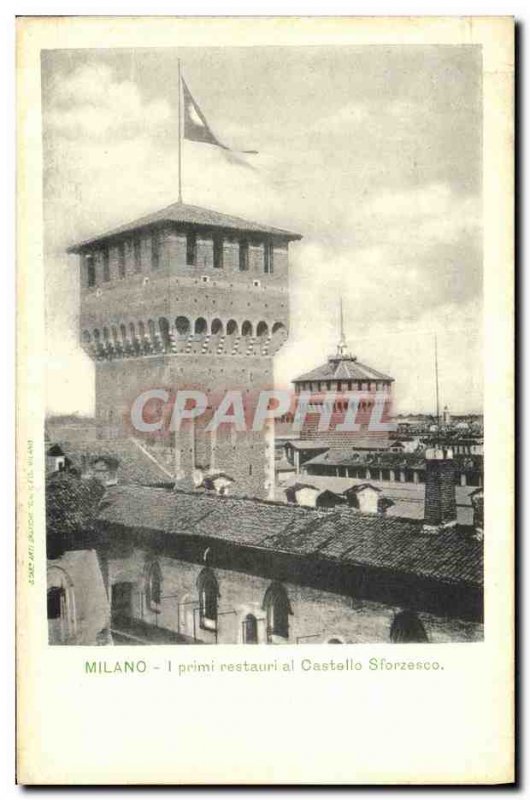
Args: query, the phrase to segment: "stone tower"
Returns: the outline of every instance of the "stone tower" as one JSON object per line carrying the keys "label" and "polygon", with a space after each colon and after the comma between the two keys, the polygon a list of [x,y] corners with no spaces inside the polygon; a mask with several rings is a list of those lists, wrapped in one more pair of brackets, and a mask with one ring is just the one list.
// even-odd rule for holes
{"label": "stone tower", "polygon": [[[78,244],[68,250],[80,257],[81,286],[80,330],[83,347],[95,362],[96,384],[96,421],[99,435],[111,438],[137,436],[130,423],[131,405],[141,393],[151,389],[201,389],[210,398],[234,389],[244,392],[246,410],[254,403],[257,391],[273,388],[273,357],[287,338],[289,325],[288,250],[290,242],[300,239],[300,235],[178,202],[162,210]],[[205,423],[198,420],[190,429],[169,433],[166,429],[145,445],[172,451],[176,478],[190,478],[198,471],[222,471],[234,480],[234,492],[259,497],[270,496],[273,482],[273,446],[264,432],[239,432],[221,429],[215,434],[205,432]]]}

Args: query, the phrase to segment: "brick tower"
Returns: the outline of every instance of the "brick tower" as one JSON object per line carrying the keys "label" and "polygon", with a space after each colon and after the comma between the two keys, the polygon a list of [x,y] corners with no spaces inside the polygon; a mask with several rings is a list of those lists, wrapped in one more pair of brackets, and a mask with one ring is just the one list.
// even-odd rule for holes
{"label": "brick tower", "polygon": [[[235,389],[243,391],[247,410],[257,391],[273,387],[273,357],[287,338],[289,325],[288,252],[289,242],[300,239],[300,235],[178,202],[155,213],[73,246],[68,252],[80,255],[81,289],[80,327],[82,346],[95,362],[96,386],[96,421],[99,435],[117,439],[135,434],[130,425],[130,406],[141,393],[152,388],[195,388],[216,396]],[[193,427],[159,437],[149,445],[171,450],[176,478],[192,478],[197,470],[222,471],[233,479],[235,492],[257,497],[270,496],[273,483],[273,447],[265,432],[207,431],[199,420]]]}

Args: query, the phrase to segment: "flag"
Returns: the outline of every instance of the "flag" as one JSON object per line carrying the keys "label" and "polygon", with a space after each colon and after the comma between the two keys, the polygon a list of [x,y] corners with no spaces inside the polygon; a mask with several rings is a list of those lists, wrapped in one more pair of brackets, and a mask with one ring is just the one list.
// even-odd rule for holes
{"label": "flag", "polygon": [[[228,147],[219,140],[212,131],[206,119],[199,106],[193,97],[183,77],[182,79],[183,99],[183,118],[184,122],[183,133],[184,138],[192,141],[205,143],[217,146],[226,151],[233,152],[232,148]],[[257,154],[257,151],[251,150],[245,150],[241,151],[234,151],[246,154]]]}

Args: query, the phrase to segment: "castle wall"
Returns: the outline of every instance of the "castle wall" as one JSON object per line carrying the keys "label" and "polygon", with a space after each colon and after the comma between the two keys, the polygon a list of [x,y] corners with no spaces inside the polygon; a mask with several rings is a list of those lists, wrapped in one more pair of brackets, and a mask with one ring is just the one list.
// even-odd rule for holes
{"label": "castle wall", "polygon": [[101,642],[109,623],[110,609],[103,576],[95,549],[67,551],[58,558],[47,560],[47,591],[58,589],[63,592],[62,611],[60,618],[48,620],[48,640],[50,645],[93,645]]}
{"label": "castle wall", "polygon": [[[134,548],[126,558],[110,558],[109,563],[109,579],[111,583],[124,581],[133,583],[133,616],[146,622],[207,643],[233,644],[242,642],[243,621],[248,613],[254,615],[258,621],[258,643],[267,643],[265,612],[263,605],[265,594],[271,583],[270,579],[231,570],[212,567],[219,586],[217,638],[214,632],[199,627],[197,579],[205,565],[159,555],[158,560],[162,576],[162,598],[159,614],[147,608],[145,578],[147,567],[157,554],[140,548]],[[329,592],[284,581],[282,585],[287,593],[292,612],[289,616],[289,638],[275,642],[316,644],[326,642],[331,638],[337,638],[346,643],[390,642],[390,625],[398,607]],[[435,643],[482,640],[483,626],[477,623],[439,617],[428,613],[419,613],[430,642]]]}
{"label": "castle wall", "polygon": [[100,435],[110,439],[132,435],[141,440],[156,441],[175,450],[175,468],[177,477],[190,476],[196,467],[219,470],[227,473],[236,483],[234,488],[241,494],[263,498],[270,496],[273,488],[273,438],[267,430],[253,432],[249,430],[238,432],[231,426],[223,426],[214,434],[204,431],[212,412],[196,420],[193,426],[188,425],[178,432],[169,431],[169,407],[163,430],[158,434],[142,434],[131,425],[131,406],[142,392],[152,389],[165,389],[171,394],[180,389],[199,389],[215,400],[231,390],[242,391],[250,423],[258,390],[272,388],[273,380],[272,358],[221,357],[213,355],[184,355],[161,355],[132,359],[103,360],[96,362],[96,421]]}

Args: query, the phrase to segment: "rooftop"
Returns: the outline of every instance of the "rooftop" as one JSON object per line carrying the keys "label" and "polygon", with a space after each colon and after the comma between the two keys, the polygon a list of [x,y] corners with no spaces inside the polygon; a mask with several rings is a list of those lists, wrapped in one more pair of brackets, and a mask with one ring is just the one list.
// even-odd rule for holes
{"label": "rooftop", "polygon": [[[330,491],[340,496],[351,488],[369,484],[381,490],[382,495],[392,501],[394,505],[388,508],[386,512],[387,517],[397,517],[420,520],[424,520],[425,490],[425,484],[404,483],[392,481],[381,481],[370,479],[312,475],[292,476],[276,489],[276,499],[285,501],[285,491],[300,483],[314,487],[316,491]],[[457,513],[457,521],[463,525],[471,525],[473,521],[473,514],[471,496],[481,490],[468,486],[455,486]]]}
{"label": "rooftop", "polygon": [[101,503],[98,519],[100,523],[176,537],[202,538],[209,543],[217,540],[255,549],[280,552],[332,562],[390,570],[437,580],[444,583],[481,586],[483,581],[482,545],[465,534],[470,530],[460,526],[435,534],[424,534],[422,521],[365,514],[350,508],[325,511],[251,499],[212,496],[190,492],[176,492],[145,487],[111,487]]}
{"label": "rooftop", "polygon": [[[304,467],[316,465],[349,466],[372,466],[384,468],[402,467],[412,469],[425,469],[425,455],[423,451],[416,453],[401,453],[380,451],[376,452],[353,452],[357,446],[355,442],[350,448],[338,449],[330,449],[326,452],[318,455],[304,463]],[[453,458],[455,470],[466,471],[483,471],[483,455],[469,455],[455,454]]]}
{"label": "rooftop", "polygon": [[119,479],[120,483],[147,485],[173,484],[174,478],[172,470],[167,464],[160,460],[132,437],[128,438],[107,440],[101,439],[83,439],[73,435],[68,439],[59,439],[58,443],[73,465],[81,473],[86,459],[92,464],[100,460],[117,462]]}
{"label": "rooftop", "polygon": [[290,445],[293,449],[298,450],[319,450],[323,451],[329,449],[329,445],[322,442],[310,439],[303,440],[299,439],[295,439],[291,440],[289,439],[286,443]]}
{"label": "rooftop", "polygon": [[238,231],[282,237],[287,240],[298,240],[302,238],[300,234],[295,233],[282,229],[251,222],[242,218],[195,206],[182,203],[174,203],[158,211],[144,216],[92,238],[79,242],[67,249],[69,253],[79,253],[90,246],[99,244],[131,232],[160,225],[164,223],[178,223],[206,228],[210,227]]}
{"label": "rooftop", "polygon": [[330,357],[326,363],[294,379],[293,383],[312,381],[341,380],[393,381],[394,379],[358,361],[356,357],[348,355],[338,355]]}

